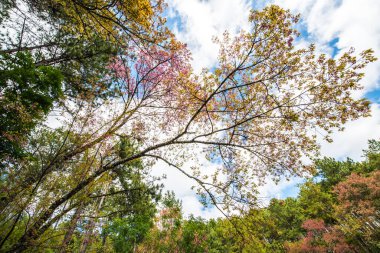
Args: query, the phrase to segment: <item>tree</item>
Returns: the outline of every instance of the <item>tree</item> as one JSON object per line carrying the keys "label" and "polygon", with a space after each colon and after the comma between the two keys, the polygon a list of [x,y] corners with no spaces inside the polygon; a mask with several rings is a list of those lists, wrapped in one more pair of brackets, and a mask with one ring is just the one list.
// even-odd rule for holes
{"label": "tree", "polygon": [[[46,199],[34,215],[33,220],[24,226],[24,231],[17,242],[9,249],[17,253],[26,250],[42,237],[49,227],[63,217],[79,203],[80,197],[101,189],[101,185],[110,181],[110,176],[125,165],[141,159],[147,168],[159,160],[176,168],[198,184],[198,192],[206,204],[213,204],[225,212],[250,207],[255,204],[257,179],[269,175],[276,177],[288,172],[298,174],[305,171],[301,161],[302,155],[311,156],[317,152],[316,136],[311,134],[311,130],[317,129],[329,134],[333,128],[342,129],[342,125],[349,120],[369,115],[369,101],[352,99],[350,92],[361,88],[360,81],[363,75],[360,71],[369,63],[375,60],[372,50],[366,50],[356,58],[351,50],[337,60],[329,59],[324,55],[315,56],[313,45],[305,49],[295,49],[291,42],[298,33],[293,27],[299,18],[277,6],[270,6],[261,11],[251,11],[251,29],[232,39],[226,32],[221,40],[216,40],[220,47],[219,65],[212,71],[205,71],[198,76],[193,74],[189,62],[190,54],[185,45],[166,35],[165,45],[143,41],[125,40],[121,49],[103,68],[109,70],[101,79],[111,87],[118,87],[111,99],[91,94],[84,99],[80,96],[72,98],[59,108],[64,116],[63,132],[76,137],[67,149],[57,149],[39,168],[43,177],[34,178],[30,175],[22,180],[24,188],[20,192],[32,188],[27,196],[36,197],[39,192],[49,192],[51,186],[59,177],[66,178],[65,182],[55,188],[54,195]],[[181,165],[198,155],[198,149],[211,160],[220,162],[215,174],[208,177],[200,166],[194,166],[191,172]],[[126,137],[138,147],[120,156],[117,149],[120,136]],[[80,177],[71,177],[76,170],[87,171]],[[18,192],[13,183],[8,192]],[[36,204],[28,200],[25,205],[30,208]],[[22,195],[16,194],[13,199],[20,199]],[[66,144],[67,138],[63,138],[62,147]]]}
{"label": "tree", "polygon": [[352,252],[356,252],[354,248],[348,244],[345,240],[344,235],[339,229],[332,228],[326,226],[323,220],[315,220],[311,219],[305,221],[302,226],[307,232],[307,236],[297,242],[287,244],[288,252]]}
{"label": "tree", "polygon": [[363,151],[363,157],[366,159],[362,162],[354,162],[352,159],[348,158],[344,161],[338,161],[333,158],[324,157],[323,159],[316,159],[314,162],[315,172],[314,179],[316,179],[322,187],[324,191],[329,191],[333,189],[337,184],[347,179],[352,173],[367,174],[373,171],[378,170],[379,166],[380,150],[380,142],[375,140],[368,140],[368,149]]}
{"label": "tree", "polygon": [[334,191],[337,195],[339,203],[336,208],[337,216],[340,223],[340,229],[345,233],[347,238],[360,248],[366,252],[377,251],[380,249],[379,216],[380,204],[379,200],[380,190],[380,185],[379,181],[380,177],[380,171],[378,170],[371,173],[367,176],[363,176],[353,173],[344,181],[334,187]]}
{"label": "tree", "polygon": [[68,1],[56,0],[45,0],[36,2],[27,0],[25,2],[34,10],[38,11],[39,15],[43,15],[51,19],[52,22],[62,22],[62,27],[61,29],[73,35],[90,39],[95,36],[100,36],[105,40],[118,41],[121,31],[136,38],[143,38],[146,40],[153,40],[158,30],[152,30],[155,26],[154,22],[162,22],[156,12],[162,11],[162,1],[157,1],[153,2],[146,0],[133,1],[129,0],[123,0],[109,1],[103,0],[95,2],[87,0],[85,1],[72,0]]}
{"label": "tree", "polygon": [[344,161],[337,161],[333,158],[329,158],[325,157],[326,158],[320,159],[315,161],[316,172],[315,177],[318,181],[319,178],[321,181],[320,183],[324,190],[328,191],[332,189],[335,185],[342,181],[350,175],[353,171],[357,171],[359,166],[352,159],[348,158]]}
{"label": "tree", "polygon": [[182,225],[182,204],[180,200],[176,199],[174,192],[166,192],[161,202],[162,203],[162,207],[157,217],[156,216],[155,226],[150,230],[145,239],[139,246],[137,249],[137,252],[181,252],[181,241],[183,229]]}
{"label": "tree", "polygon": [[320,219],[324,221],[329,224],[334,223],[335,219],[334,218],[334,198],[333,194],[329,191],[324,191],[321,184],[316,184],[309,181],[300,186],[300,192],[298,196],[299,201],[299,205],[301,206],[304,217],[308,219]]}
{"label": "tree", "polygon": [[[121,184],[122,190],[118,190],[112,187],[109,194],[114,197],[108,200],[109,204],[107,212],[111,214],[108,223],[103,232],[103,237],[109,236],[112,240],[113,247],[116,252],[135,252],[139,243],[141,243],[144,239],[153,225],[153,221],[156,210],[156,204],[160,198],[160,186],[152,182],[146,182],[148,175],[144,175],[145,171],[140,160],[137,160],[133,163],[129,164],[129,169],[122,168],[118,168],[115,172]],[[126,156],[131,150],[131,143],[125,138],[121,138],[119,149],[120,158]],[[126,196],[118,195],[123,192]],[[137,169],[135,172],[133,169]]]}
{"label": "tree", "polygon": [[212,247],[212,239],[217,239],[212,237],[210,233],[209,225],[206,221],[201,218],[196,218],[192,216],[184,222],[183,226],[183,230],[181,244],[182,248],[184,252],[209,252]]}
{"label": "tree", "polygon": [[[322,163],[314,164],[317,169],[318,180],[306,180],[300,187],[300,192],[296,198],[272,199],[268,206],[260,208],[251,208],[249,212],[221,219],[207,221],[201,218],[190,216],[187,220],[179,216],[176,208],[170,210],[167,206],[178,206],[174,196],[164,201],[167,205],[161,212],[155,227],[151,229],[146,238],[138,247],[139,252],[151,251],[156,252],[376,252],[378,248],[378,208],[377,198],[378,192],[377,179],[378,169],[373,171],[373,165],[377,160],[379,152],[377,142],[371,139],[369,149],[364,151],[366,160],[358,162],[348,159],[344,161],[338,161],[328,158],[324,158]],[[332,172],[332,168],[343,169],[335,171],[339,175],[343,175],[340,181]],[[348,166],[351,171],[351,175],[346,176]],[[321,178],[320,175],[326,172],[326,177]],[[361,170],[361,176],[355,173]],[[335,178],[339,182],[333,184]]]}
{"label": "tree", "polygon": [[31,62],[37,66],[53,66],[63,74],[65,83],[64,90],[65,95],[90,100],[95,96],[108,97],[119,91],[103,78],[108,74],[106,66],[112,57],[118,54],[118,48],[125,48],[125,44],[135,43],[141,46],[156,43],[166,47],[166,40],[173,36],[164,25],[164,19],[159,15],[162,11],[163,5],[162,1],[150,1],[146,0],[132,1],[82,1],[72,0],[68,1],[52,0],[35,1],[31,0],[5,0],[2,5],[0,21],[4,29],[0,37],[1,44],[0,55],[5,60],[18,52],[29,54]]}
{"label": "tree", "polygon": [[0,151],[1,167],[6,166],[3,162],[5,158],[13,159],[23,157],[23,147],[31,130],[46,116],[53,106],[54,102],[58,101],[62,96],[62,82],[63,78],[59,70],[53,67],[47,66],[35,66],[31,54],[20,52],[14,55],[0,55],[0,88],[1,92],[0,101],[0,113],[1,117],[0,126]]}
{"label": "tree", "polygon": [[331,158],[325,158],[321,160],[317,160],[315,165],[317,170],[316,176],[317,182],[307,182],[301,186],[301,190],[298,198],[304,210],[306,220],[304,220],[302,226],[306,233],[300,240],[288,240],[287,246],[290,252],[358,252],[356,251],[371,252],[378,250],[379,235],[377,234],[378,214],[379,207],[377,202],[378,194],[378,178],[379,171],[376,167],[379,155],[378,141],[370,140],[368,150],[364,150],[364,154],[365,160],[361,162],[355,162],[349,158],[345,161],[337,161]]}
{"label": "tree", "polygon": [[272,199],[268,207],[269,214],[269,218],[274,222],[273,229],[271,229],[271,234],[269,238],[269,242],[275,244],[280,245],[279,250],[283,250],[283,246],[284,242],[297,240],[302,234],[302,230],[301,227],[302,223],[305,219],[305,214],[303,209],[298,199],[288,198],[284,200]]}

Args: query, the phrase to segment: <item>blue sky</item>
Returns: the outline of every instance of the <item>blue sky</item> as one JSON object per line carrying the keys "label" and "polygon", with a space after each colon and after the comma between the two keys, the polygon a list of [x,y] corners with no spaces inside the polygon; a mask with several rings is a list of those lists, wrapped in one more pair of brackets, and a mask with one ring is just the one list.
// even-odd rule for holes
{"label": "blue sky", "polygon": [[[204,67],[213,68],[217,62],[218,48],[212,41],[212,36],[219,36],[226,30],[232,34],[236,33],[241,29],[247,29],[249,25],[247,19],[251,7],[262,8],[271,3],[275,3],[296,13],[300,13],[302,18],[299,27],[302,35],[297,42],[300,46],[305,46],[310,43],[315,43],[320,53],[325,53],[335,57],[352,46],[359,51],[369,48],[375,49],[375,55],[380,58],[380,14],[380,0],[283,0],[261,1],[235,0],[168,0],[168,8],[167,14],[169,23],[177,38],[188,45],[193,55],[193,68],[198,72]],[[361,159],[361,151],[366,148],[367,139],[380,139],[380,77],[380,60],[370,66],[365,70],[366,77],[362,81],[364,89],[353,96],[369,98],[372,102],[372,117],[348,123],[344,132],[333,133],[333,143],[320,142],[322,155],[343,159],[350,156],[354,159]],[[175,191],[177,196],[182,199],[185,215],[192,214],[207,218],[221,216],[215,208],[205,209],[198,203],[195,194],[190,188],[194,183],[185,178],[173,169],[168,169],[162,163],[156,171],[160,172],[165,171],[168,177],[166,184],[167,189]],[[303,181],[298,178],[293,178],[289,180],[283,180],[277,185],[269,179],[266,185],[259,188],[264,201],[272,197],[278,197],[295,196],[298,191],[296,185]],[[213,167],[212,163],[205,166]]]}

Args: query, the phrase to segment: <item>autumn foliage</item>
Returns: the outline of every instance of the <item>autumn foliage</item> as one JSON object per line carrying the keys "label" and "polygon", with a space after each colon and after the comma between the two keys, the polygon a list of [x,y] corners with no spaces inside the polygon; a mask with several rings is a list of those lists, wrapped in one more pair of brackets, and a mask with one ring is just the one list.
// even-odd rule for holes
{"label": "autumn foliage", "polygon": [[[303,165],[304,156],[311,158],[318,154],[317,132],[329,141],[333,129],[343,130],[343,123],[370,115],[368,100],[354,98],[351,93],[362,88],[363,69],[376,59],[370,49],[357,54],[352,49],[335,59],[316,53],[315,45],[296,49],[294,42],[300,33],[294,28],[300,17],[274,5],[250,12],[250,29],[233,37],[227,32],[214,40],[220,49],[218,64],[211,70],[205,69],[200,73],[194,73],[190,64],[191,54],[186,45],[177,40],[167,27],[163,15],[165,4],[161,1],[117,1],[5,0],[0,20],[6,32],[1,36],[0,65],[0,100],[1,108],[0,245],[3,252],[44,251],[108,251],[124,249],[137,251],[154,227],[155,213],[162,194],[159,178],[152,176],[149,170],[160,162],[192,179],[201,202],[206,205],[214,205],[227,216],[237,213],[254,213],[258,206],[257,187],[268,176],[277,179],[283,175],[302,175],[316,170]],[[376,221],[378,190],[378,173],[364,176],[354,174],[344,183],[338,184],[334,191],[342,207],[334,219],[329,213],[325,216],[347,224]],[[182,236],[199,251],[209,248],[206,231],[214,231],[214,236],[235,231],[224,222],[207,230],[201,220],[187,223],[189,229],[204,228],[202,233],[190,233],[179,226],[168,226],[166,234],[156,228],[154,240],[170,246],[173,238],[180,242]],[[273,248],[280,249],[289,236],[293,242],[303,237],[298,228],[302,219],[292,211],[305,209],[305,205],[298,206],[296,201],[291,200],[287,210],[281,215],[298,226],[288,232],[256,231],[260,238],[251,239],[264,250],[268,242],[273,241]],[[362,240],[379,236],[374,230],[363,232],[364,226],[352,231],[340,230]],[[306,226],[310,240],[320,240],[320,230]],[[203,157],[217,166],[214,171],[206,171],[200,161]],[[234,251],[241,251],[248,239],[242,236],[241,243],[230,242]],[[179,210],[174,214],[168,209],[168,214],[179,216],[165,219],[166,213],[161,214],[167,225],[181,216]],[[282,210],[276,200],[263,217]],[[286,224],[284,220],[275,218],[269,227]],[[316,208],[304,214],[317,213]],[[189,168],[185,165],[190,162],[195,164]]]}

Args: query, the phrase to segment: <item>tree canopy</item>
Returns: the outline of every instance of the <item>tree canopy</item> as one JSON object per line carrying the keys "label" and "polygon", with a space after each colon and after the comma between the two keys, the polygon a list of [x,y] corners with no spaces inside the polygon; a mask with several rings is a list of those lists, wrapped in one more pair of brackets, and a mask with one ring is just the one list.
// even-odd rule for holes
{"label": "tree canopy", "polygon": [[[251,240],[242,235],[242,243],[262,243],[263,251],[266,246],[261,240],[271,240],[274,248],[289,240],[293,243],[306,231],[316,229],[309,225],[299,228],[304,219],[297,216],[297,210],[304,210],[303,215],[311,219],[322,219],[325,223],[318,221],[316,230],[333,220],[348,219],[343,210],[339,217],[332,216],[333,202],[328,191],[337,191],[339,201],[350,207],[351,198],[343,194],[345,188],[355,189],[361,197],[368,190],[373,179],[351,173],[350,160],[345,164],[331,160],[316,162],[317,166],[336,166],[344,177],[336,178],[329,167],[317,171],[325,178],[324,184],[306,184],[301,190],[302,206],[296,200],[274,201],[266,211],[257,211],[257,186],[267,175],[277,179],[283,175],[299,175],[316,170],[303,165],[303,157],[313,157],[318,154],[317,131],[329,140],[333,129],[343,130],[343,123],[370,115],[369,100],[354,98],[350,93],[362,88],[363,69],[375,59],[371,48],[356,55],[353,49],[336,59],[316,54],[314,45],[299,49],[293,43],[299,32],[294,28],[300,17],[274,5],[258,10],[251,10],[250,29],[234,37],[227,33],[214,41],[220,49],[217,67],[195,74],[190,63],[191,55],[186,45],[176,39],[167,27],[163,15],[165,4],[161,1],[123,1],[6,0],[1,4],[0,15],[1,32],[0,67],[0,127],[1,190],[0,207],[0,249],[5,252],[42,251],[135,251],[145,247],[144,241],[154,240],[167,249],[199,252],[208,249],[207,234],[227,236],[233,229],[225,220],[206,226],[201,219],[189,219],[182,230],[180,204],[171,193],[164,197],[165,212],[161,214],[163,229],[153,227],[157,203],[161,197],[160,179],[152,176],[150,170],[159,160],[194,180],[200,200],[206,205],[214,205],[227,216],[237,211],[259,213],[257,217],[247,217],[261,223],[274,212],[279,214],[268,226],[283,227],[294,223],[294,230],[254,232]],[[373,150],[368,152],[369,162],[356,171],[376,176],[377,162],[378,143],[372,142]],[[200,155],[217,165],[216,171],[205,171],[199,161]],[[234,251],[241,251],[245,245],[226,240]],[[376,210],[371,201],[377,197],[376,193],[365,200],[371,210]],[[330,206],[321,217],[321,200]],[[320,196],[313,200],[311,192],[319,192]],[[184,165],[190,161],[196,164],[189,169]],[[215,242],[216,247],[230,247],[223,243]],[[375,238],[378,234],[370,232],[364,236]],[[362,222],[363,217],[357,217],[355,221]],[[361,210],[352,210],[360,216]],[[284,202],[287,209],[282,213]]]}

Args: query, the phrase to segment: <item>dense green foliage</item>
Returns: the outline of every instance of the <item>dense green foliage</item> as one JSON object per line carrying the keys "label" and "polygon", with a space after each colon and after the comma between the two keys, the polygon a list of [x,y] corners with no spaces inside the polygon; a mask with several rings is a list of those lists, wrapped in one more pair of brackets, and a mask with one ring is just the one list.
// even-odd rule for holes
{"label": "dense green foliage", "polygon": [[0,123],[0,160],[8,157],[21,157],[23,154],[23,146],[27,137],[30,132],[43,117],[46,116],[53,106],[53,103],[63,96],[62,87],[63,76],[59,70],[51,66],[36,66],[33,58],[30,53],[17,52],[15,55],[0,55],[0,88],[1,92],[0,109],[1,120]]}

